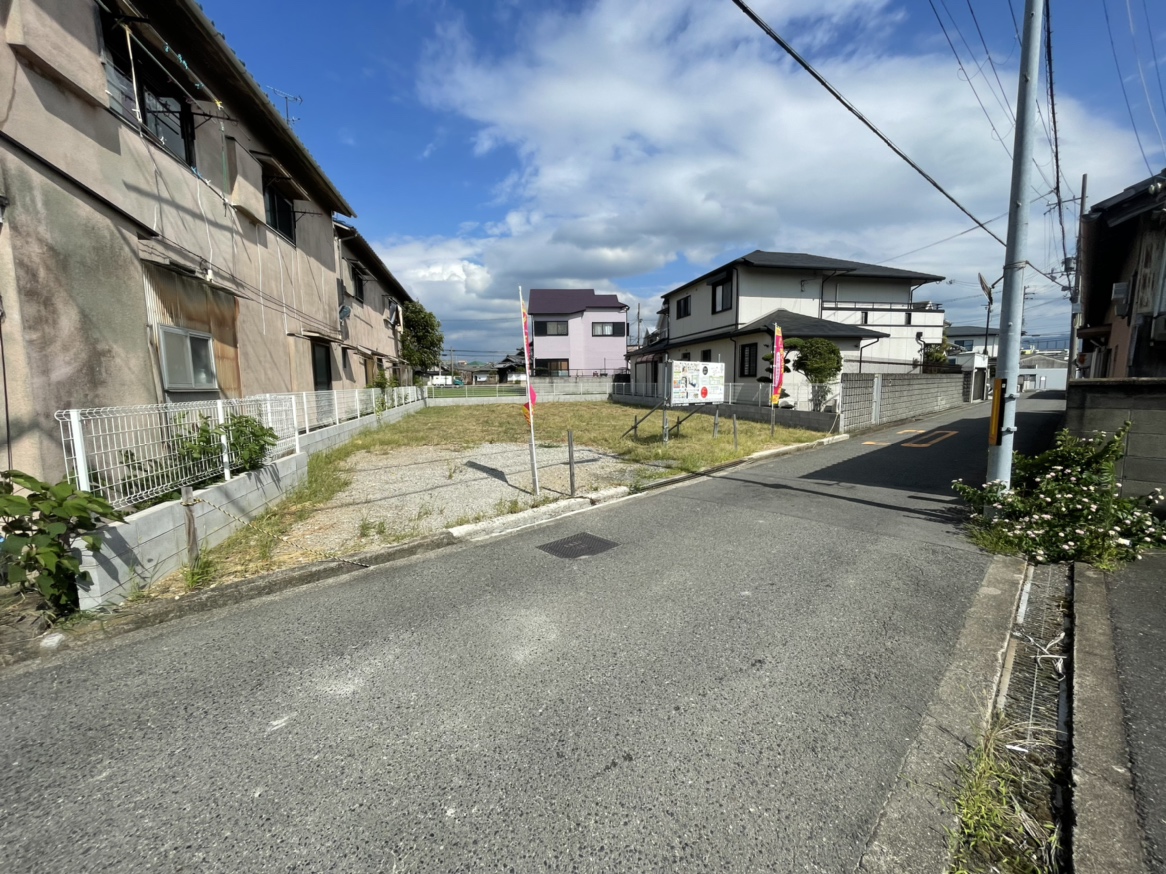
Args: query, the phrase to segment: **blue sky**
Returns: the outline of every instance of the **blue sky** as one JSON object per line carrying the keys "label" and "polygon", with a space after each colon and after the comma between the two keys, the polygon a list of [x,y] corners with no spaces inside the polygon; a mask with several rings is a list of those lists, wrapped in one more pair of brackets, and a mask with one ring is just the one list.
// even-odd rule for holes
{"label": "blue sky", "polygon": [[[1003,248],[980,231],[962,234],[971,224],[781,53],[729,0],[591,0],[587,2],[336,0],[325,7],[300,0],[204,0],[204,8],[260,83],[302,97],[295,130],[358,213],[356,223],[401,281],[442,320],[448,344],[466,359],[494,359],[519,346],[516,287],[589,287],[616,292],[652,326],[661,292],[754,248],[803,252],[900,266],[949,277],[917,294],[944,303],[953,324],[981,323],[985,315],[975,273],[995,279],[1002,273]],[[928,0],[756,0],[751,5],[869,117],[982,220],[1006,212],[1019,49],[1009,0],[933,0],[965,67],[962,73]],[[1075,197],[1087,172],[1091,204],[1166,166],[1166,92],[1166,5],[1157,0],[1053,0],[1054,77],[1065,196]],[[1060,268],[1060,231],[1049,193],[1054,174],[1047,138],[1048,108],[1043,99],[1031,220],[1029,260],[1046,271]],[[1069,309],[1061,290],[1031,273],[1026,328],[1033,334],[1064,333]],[[1076,204],[1066,212],[1069,250],[1075,237]],[[1010,0],[1019,17],[1024,0]]]}

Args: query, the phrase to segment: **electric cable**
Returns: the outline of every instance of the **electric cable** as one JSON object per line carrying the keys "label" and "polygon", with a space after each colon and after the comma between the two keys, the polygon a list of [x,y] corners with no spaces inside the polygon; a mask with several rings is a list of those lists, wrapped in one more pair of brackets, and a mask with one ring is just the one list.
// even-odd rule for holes
{"label": "electric cable", "polygon": [[734,4],[776,43],[839,102],[914,170],[978,226],[1002,245],[1006,245],[1004,240],[999,237],[952,195],[938,182],[891,140],[830,83],[787,42],[778,34],[742,0],[733,0]]}
{"label": "electric cable", "polygon": [[[1158,134],[1161,148],[1164,155],[1166,155],[1166,142],[1163,138],[1162,130],[1158,123],[1156,114],[1146,81],[1137,41],[1135,25],[1130,0],[1126,0],[1127,17],[1129,24],[1133,52],[1144,94],[1147,101],[1147,106],[1151,119]],[[1153,43],[1153,35],[1151,31],[1149,40]]]}
{"label": "electric cable", "polygon": [[1123,97],[1137,143],[1148,172],[1150,176],[1154,176],[1154,171],[1148,159],[1139,133],[1121,71],[1120,64],[1114,40],[1111,22],[1108,9],[1108,0],[1102,0],[1101,4],[1104,14],[1112,53]]}

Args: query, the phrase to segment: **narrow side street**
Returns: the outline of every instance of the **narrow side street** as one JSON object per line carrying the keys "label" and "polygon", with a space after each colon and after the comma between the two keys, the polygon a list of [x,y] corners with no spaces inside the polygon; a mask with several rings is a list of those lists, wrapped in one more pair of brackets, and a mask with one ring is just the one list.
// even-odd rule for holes
{"label": "narrow side street", "polygon": [[[488,541],[472,543],[66,653],[0,674],[0,746],[8,774],[0,809],[0,867],[7,871],[494,870],[853,871],[944,672],[991,557],[973,547],[958,530],[951,479],[981,480],[985,461],[986,404],[626,500]],[[1028,397],[1021,406],[1021,450],[1043,447],[1061,418],[1060,397]],[[558,558],[555,545],[569,539],[589,557]]]}

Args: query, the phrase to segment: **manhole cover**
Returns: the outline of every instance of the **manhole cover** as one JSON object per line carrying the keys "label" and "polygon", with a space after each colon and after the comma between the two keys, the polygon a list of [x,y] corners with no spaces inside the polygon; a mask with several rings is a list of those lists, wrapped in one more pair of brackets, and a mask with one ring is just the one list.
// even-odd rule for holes
{"label": "manhole cover", "polygon": [[574,559],[597,555],[613,548],[619,544],[600,537],[586,533],[582,533],[538,546],[540,550],[557,557]]}

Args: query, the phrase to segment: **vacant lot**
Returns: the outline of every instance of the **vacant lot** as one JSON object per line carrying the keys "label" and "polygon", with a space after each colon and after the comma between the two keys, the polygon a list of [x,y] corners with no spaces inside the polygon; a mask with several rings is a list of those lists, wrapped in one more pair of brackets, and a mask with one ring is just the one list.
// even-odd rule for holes
{"label": "vacant lot", "polygon": [[253,524],[207,554],[207,566],[157,588],[172,592],[176,587],[211,585],[333,555],[349,554],[422,536],[445,528],[516,512],[570,495],[566,435],[574,433],[577,495],[585,495],[614,486],[636,486],[677,471],[696,471],[768,448],[817,439],[818,433],[778,428],[771,439],[768,426],[743,422],[738,427],[738,448],[735,452],[731,421],[723,420],[714,439],[712,417],[700,415],[689,418],[665,445],[659,411],[640,426],[638,441],[623,434],[649,411],[605,402],[538,404],[534,422],[541,494],[533,494],[527,426],[519,404],[431,408],[363,434],[339,449],[312,457],[307,482]]}

